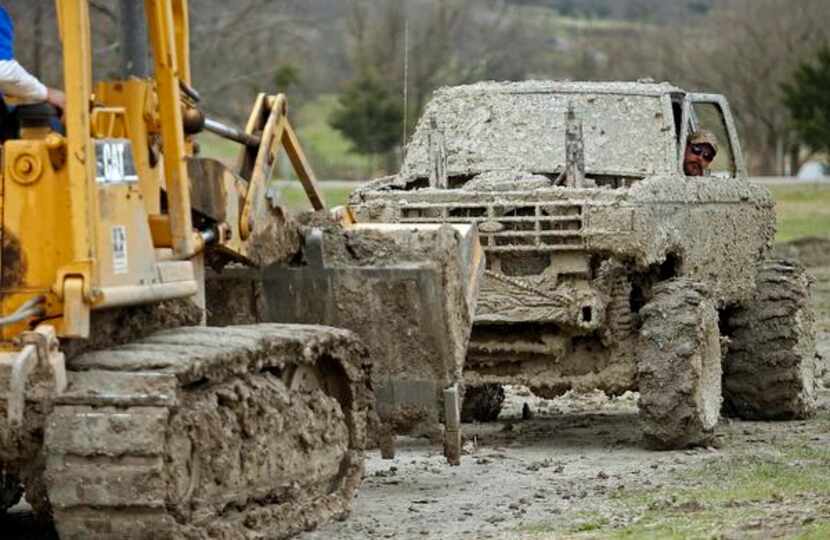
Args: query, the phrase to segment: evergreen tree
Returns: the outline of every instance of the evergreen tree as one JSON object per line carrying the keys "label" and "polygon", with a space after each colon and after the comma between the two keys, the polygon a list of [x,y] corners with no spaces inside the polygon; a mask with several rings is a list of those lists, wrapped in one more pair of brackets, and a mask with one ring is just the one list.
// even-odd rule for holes
{"label": "evergreen tree", "polygon": [[819,50],[814,62],[807,61],[799,65],[795,72],[791,81],[782,85],[782,89],[784,93],[784,103],[789,110],[794,122],[794,126],[800,140],[814,151],[830,153],[830,48],[826,45]]}
{"label": "evergreen tree", "polygon": [[391,92],[388,85],[375,74],[367,70],[358,78],[349,84],[339,98],[339,106],[330,117],[329,123],[351,141],[356,152],[366,155],[382,155],[390,153],[400,143],[403,111],[400,97]]}

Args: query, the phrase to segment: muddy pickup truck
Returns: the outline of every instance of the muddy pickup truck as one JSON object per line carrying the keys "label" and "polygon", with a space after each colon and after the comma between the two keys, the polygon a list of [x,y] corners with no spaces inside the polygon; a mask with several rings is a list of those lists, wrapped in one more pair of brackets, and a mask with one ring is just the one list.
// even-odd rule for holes
{"label": "muddy pickup truck", "polygon": [[[733,118],[724,96],[691,93],[666,83],[588,83],[535,81],[515,83],[481,83],[438,90],[424,111],[398,175],[376,180],[353,192],[348,205],[357,222],[475,223],[486,255],[486,266],[463,375],[469,395],[504,384],[526,384],[535,394],[550,398],[571,390],[601,389],[610,394],[637,390],[645,443],[658,448],[678,448],[707,443],[722,413],[751,419],[788,419],[808,417],[815,409],[815,351],[814,320],[809,301],[811,279],[797,262],[769,258],[775,227],[774,203],[767,189],[749,183]],[[706,176],[685,176],[683,158],[688,135],[704,128],[716,136],[718,152]]]}

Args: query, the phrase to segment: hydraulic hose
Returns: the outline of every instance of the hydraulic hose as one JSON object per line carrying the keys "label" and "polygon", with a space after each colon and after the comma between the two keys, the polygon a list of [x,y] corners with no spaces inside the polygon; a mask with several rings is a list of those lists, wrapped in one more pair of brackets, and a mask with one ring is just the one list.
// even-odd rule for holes
{"label": "hydraulic hose", "polygon": [[44,311],[41,305],[45,300],[45,296],[37,296],[30,299],[24,303],[11,314],[4,317],[0,317],[0,327],[20,322],[30,317],[43,315]]}

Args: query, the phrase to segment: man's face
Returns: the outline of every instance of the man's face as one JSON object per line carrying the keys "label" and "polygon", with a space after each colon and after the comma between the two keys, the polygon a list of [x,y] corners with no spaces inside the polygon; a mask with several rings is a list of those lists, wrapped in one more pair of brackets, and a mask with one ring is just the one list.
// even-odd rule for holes
{"label": "man's face", "polygon": [[707,169],[714,157],[715,152],[711,145],[707,143],[689,143],[686,147],[684,157],[684,171],[687,176],[702,176]]}

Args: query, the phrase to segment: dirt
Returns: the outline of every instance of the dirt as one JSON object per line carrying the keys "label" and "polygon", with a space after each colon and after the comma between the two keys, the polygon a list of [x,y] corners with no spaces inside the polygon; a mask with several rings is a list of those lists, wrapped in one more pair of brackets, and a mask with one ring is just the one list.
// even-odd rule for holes
{"label": "dirt", "polygon": [[264,270],[263,282],[269,320],[288,323],[317,323],[349,329],[359,335],[369,349],[373,365],[372,380],[381,420],[399,432],[438,433],[439,417],[443,411],[442,394],[444,388],[460,382],[477,292],[478,277],[483,269],[474,230],[468,226],[357,225],[346,229],[311,216],[313,224],[321,227],[307,230],[301,255],[290,264],[269,266]]}
{"label": "dirt", "polygon": [[643,435],[648,446],[660,449],[674,449],[707,444],[717,422],[721,406],[721,350],[718,332],[717,312],[701,286],[687,279],[677,278],[655,285],[653,299],[641,310],[642,322],[637,358],[640,397],[639,402]]}
{"label": "dirt", "polygon": [[[768,191],[747,181],[737,158],[735,178],[687,177],[677,168],[678,130],[686,129],[672,111],[672,100],[683,92],[665,83],[589,83],[546,81],[526,81],[515,83],[484,82],[436,90],[420,119],[398,175],[355,189],[348,201],[357,222],[442,223],[469,222],[477,226],[487,262],[465,365],[465,383],[523,384],[550,398],[565,391],[598,388],[613,394],[636,389],[639,381],[635,354],[640,309],[649,299],[653,283],[681,275],[701,283],[719,311],[747,302],[754,292],[756,264],[766,256],[775,233],[774,203]],[[561,172],[578,163],[584,162],[586,181],[571,186],[568,173],[560,183]],[[621,278],[595,279],[595,270],[604,264],[621,268]],[[575,111],[583,137],[575,142],[567,135],[569,119]],[[584,146],[584,152],[568,152],[568,140]]]}
{"label": "dirt", "polygon": [[[315,326],[259,324],[229,328],[176,328],[106,350],[89,351],[68,362],[69,389],[56,400],[33,454],[48,456],[40,476],[48,488],[51,515],[62,538],[164,538],[283,538],[324,521],[345,517],[363,470],[363,454],[372,402],[366,349],[349,331]],[[296,369],[316,372],[323,387],[296,385]],[[26,523],[25,515],[13,514],[0,536],[8,539],[7,531]]]}
{"label": "dirt", "polygon": [[[750,422],[721,419],[712,446],[682,451],[658,452],[646,450],[641,441],[635,392],[611,399],[601,392],[570,393],[553,400],[540,399],[521,386],[508,387],[504,409],[497,422],[464,425],[465,451],[460,467],[448,467],[439,447],[422,438],[399,438],[396,460],[381,460],[379,450],[370,451],[364,479],[348,518],[300,535],[301,540],[385,538],[420,539],[606,538],[626,534],[635,537],[666,537],[672,534],[694,538],[789,538],[812,531],[815,538],[827,537],[830,514],[830,392],[823,390],[817,396],[818,408],[815,418],[804,421],[780,422]],[[818,351],[830,351],[830,248],[819,266],[808,268],[815,277],[813,303],[817,313]],[[22,503],[0,521],[3,538],[56,539],[48,524],[36,522],[28,506]],[[525,403],[532,418],[521,420]]]}
{"label": "dirt", "polygon": [[[464,453],[460,467],[447,467],[440,449],[424,439],[399,438],[397,458],[383,461],[378,451],[370,451],[365,477],[348,519],[299,536],[301,540],[388,538],[417,539],[503,539],[639,537],[730,538],[792,538],[808,532],[821,539],[830,533],[830,391],[822,387],[818,393],[816,417],[804,421],[772,422],[738,421],[722,417],[709,446],[685,450],[660,452],[647,450],[642,440],[637,404],[638,393],[629,392],[613,399],[598,391],[580,394],[572,391],[552,401],[536,397],[525,387],[509,385],[503,411],[497,422],[464,425]],[[816,278],[813,301],[817,313],[818,351],[830,351],[830,249],[809,270]]]}
{"label": "dirt", "polygon": [[64,339],[60,346],[69,360],[87,351],[97,350],[119,345],[147,336],[162,329],[199,324],[202,316],[200,308],[188,299],[175,299],[162,302],[156,305],[140,305],[92,312],[91,327],[96,329],[88,339]]}
{"label": "dirt", "polygon": [[816,406],[814,393],[816,368],[815,317],[809,303],[812,280],[801,265],[789,259],[772,259],[764,262],[759,272],[757,290],[750,303],[738,309],[723,325],[727,338],[727,353],[724,358],[724,394],[727,411],[744,419],[769,420],[807,419],[814,411]]}
{"label": "dirt", "polygon": [[[499,169],[516,169],[550,173],[561,171],[564,161],[565,124],[561,120],[572,105],[583,124],[586,141],[585,161],[588,169],[621,170],[643,175],[665,173],[666,156],[674,150],[660,131],[673,132],[673,120],[656,100],[647,95],[680,90],[666,84],[644,85],[625,83],[591,83],[540,81],[525,81],[516,83],[485,82],[439,89],[427,105],[407,150],[407,157],[401,172],[404,176],[429,177],[432,166],[430,138],[436,131],[446,142],[446,171],[449,177]],[[552,99],[552,94],[560,94],[562,98]],[[648,131],[641,126],[653,128]]]}
{"label": "dirt", "polygon": [[[653,514],[706,513],[703,531],[688,537],[710,537],[724,531],[754,530],[758,538],[782,531],[784,538],[830,518],[830,495],[826,492],[783,495],[711,503],[694,495],[709,485],[718,485],[721,479],[707,472],[765,455],[798,472],[799,463],[784,461],[789,457],[781,448],[799,448],[826,456],[830,435],[830,395],[824,391],[819,416],[815,421],[778,423],[724,421],[717,429],[714,446],[682,451],[650,452],[641,445],[635,393],[610,400],[600,392],[580,396],[572,393],[555,400],[540,400],[521,387],[510,387],[508,405],[499,422],[465,426],[466,452],[459,468],[447,467],[439,450],[415,438],[399,444],[396,460],[381,460],[376,451],[370,455],[365,478],[349,519],[300,536],[302,540],[384,538],[424,538],[447,539],[592,537],[606,537],[654,520]],[[527,401],[536,417],[522,422],[521,407]],[[743,510],[730,516],[733,505]]]}

